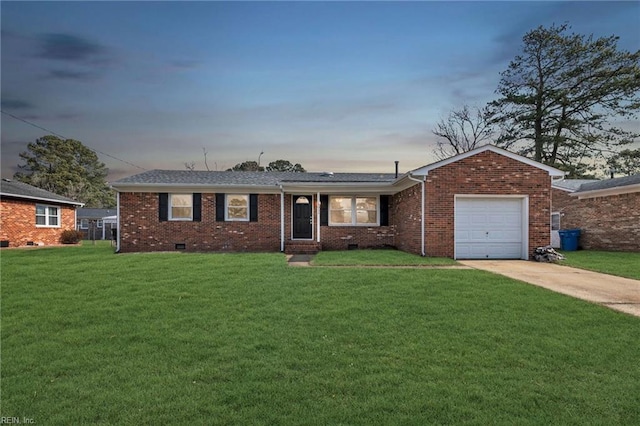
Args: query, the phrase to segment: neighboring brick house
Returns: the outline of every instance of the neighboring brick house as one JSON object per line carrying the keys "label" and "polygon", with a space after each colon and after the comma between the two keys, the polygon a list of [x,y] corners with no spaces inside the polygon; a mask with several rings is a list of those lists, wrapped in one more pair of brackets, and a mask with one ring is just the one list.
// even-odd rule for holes
{"label": "neighboring brick house", "polygon": [[599,181],[591,180],[587,181],[567,180],[554,182],[552,191],[553,197],[552,206],[553,211],[558,217],[559,227],[563,229],[581,228],[581,236],[579,242],[579,248],[621,251],[640,251],[640,174],[631,176]]}
{"label": "neighboring brick house", "polygon": [[360,248],[393,247],[417,254],[458,258],[509,258],[528,259],[536,247],[550,244],[551,178],[563,176],[563,172],[490,145],[466,153],[403,174],[357,173],[221,172],[153,170],[122,179],[112,184],[118,195],[119,229],[117,247],[120,252],[181,250],[192,251],[281,251],[293,253]]}
{"label": "neighboring brick house", "polygon": [[61,244],[61,235],[64,230],[75,230],[76,208],[83,204],[70,199],[24,183],[6,179],[2,179],[0,183],[0,239],[2,247],[13,247],[43,245],[56,245]]}
{"label": "neighboring brick house", "polygon": [[116,209],[81,208],[77,209],[76,229],[83,233],[83,239],[88,240],[108,240],[112,239],[112,229],[116,230]]}

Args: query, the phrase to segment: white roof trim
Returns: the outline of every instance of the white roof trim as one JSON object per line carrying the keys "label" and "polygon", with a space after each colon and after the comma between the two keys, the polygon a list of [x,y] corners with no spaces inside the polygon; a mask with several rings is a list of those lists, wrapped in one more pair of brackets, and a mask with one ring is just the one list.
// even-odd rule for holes
{"label": "white roof trim", "polygon": [[563,187],[557,186],[554,185],[552,181],[552,189],[555,189],[571,193],[572,193],[578,190],[576,190]]}
{"label": "white roof trim", "polygon": [[16,198],[31,200],[40,201],[56,204],[74,205],[82,207],[84,203],[73,201],[66,201],[47,198],[41,197],[37,197],[24,195],[2,192],[0,194],[2,196]]}
{"label": "white roof trim", "polygon": [[564,176],[565,172],[555,168],[513,153],[493,145],[485,145],[438,162],[427,165],[411,171],[411,175],[424,176],[428,175],[430,171],[472,156],[485,151],[490,151],[537,168],[547,171],[550,176]]}
{"label": "white roof trim", "polygon": [[640,184],[635,184],[631,185],[620,186],[611,188],[600,189],[588,191],[575,192],[568,194],[573,197],[578,197],[578,199],[584,199],[600,197],[618,195],[637,192],[640,192]]}

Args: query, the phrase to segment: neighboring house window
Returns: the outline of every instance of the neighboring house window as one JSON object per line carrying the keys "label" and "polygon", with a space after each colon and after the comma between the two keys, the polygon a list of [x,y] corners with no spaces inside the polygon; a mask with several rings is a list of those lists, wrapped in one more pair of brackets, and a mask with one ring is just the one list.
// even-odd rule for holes
{"label": "neighboring house window", "polygon": [[192,194],[170,194],[169,199],[170,206],[169,215],[169,220],[192,220],[192,212],[193,214],[192,203],[193,199]]}
{"label": "neighboring house window", "polygon": [[329,199],[329,225],[362,225],[364,226],[379,225],[378,213],[379,209],[378,197],[374,196],[365,197],[357,196],[331,196]]}
{"label": "neighboring house window", "polygon": [[227,194],[226,196],[225,219],[228,221],[249,221],[249,195],[243,195]]}
{"label": "neighboring house window", "polygon": [[36,225],[39,226],[60,227],[60,208],[53,206],[44,205],[36,204]]}
{"label": "neighboring house window", "polygon": [[80,222],[80,229],[88,229],[89,225],[89,220],[87,219],[81,219]]}
{"label": "neighboring house window", "polygon": [[552,213],[551,218],[551,229],[554,231],[560,230],[560,217],[561,217],[560,213]]}
{"label": "neighboring house window", "polygon": [[97,228],[102,228],[103,226],[103,221],[102,219],[98,219],[96,223]]}

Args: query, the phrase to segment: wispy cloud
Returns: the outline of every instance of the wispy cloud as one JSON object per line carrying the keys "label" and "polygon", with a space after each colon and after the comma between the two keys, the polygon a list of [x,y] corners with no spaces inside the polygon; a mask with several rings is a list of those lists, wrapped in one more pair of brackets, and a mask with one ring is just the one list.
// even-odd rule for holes
{"label": "wispy cloud", "polygon": [[79,71],[56,69],[58,70],[50,70],[47,75],[47,78],[67,80],[78,80],[83,81],[90,80],[98,76],[93,72],[83,71]]}
{"label": "wispy cloud", "polygon": [[37,40],[39,45],[39,51],[37,55],[40,58],[75,62],[92,63],[104,61],[108,55],[108,49],[102,45],[81,37],[70,34],[62,33],[50,33],[37,36]]}
{"label": "wispy cloud", "polygon": [[45,79],[68,80],[80,82],[89,81],[99,78],[104,72],[107,66],[114,63],[115,57],[108,47],[83,37],[67,33],[48,33],[37,35],[35,39],[37,52],[35,56],[40,59],[53,60],[66,65],[47,70],[45,75]]}
{"label": "wispy cloud", "polygon": [[17,99],[2,99],[1,103],[2,109],[17,110],[25,110],[32,109],[36,106],[28,101]]}

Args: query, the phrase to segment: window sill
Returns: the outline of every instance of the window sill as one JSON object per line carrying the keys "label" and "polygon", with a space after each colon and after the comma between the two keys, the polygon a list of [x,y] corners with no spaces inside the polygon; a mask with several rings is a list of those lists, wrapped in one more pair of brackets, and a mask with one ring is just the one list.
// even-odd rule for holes
{"label": "window sill", "polygon": [[380,223],[360,224],[333,224],[331,223],[327,226],[334,227],[380,227]]}

